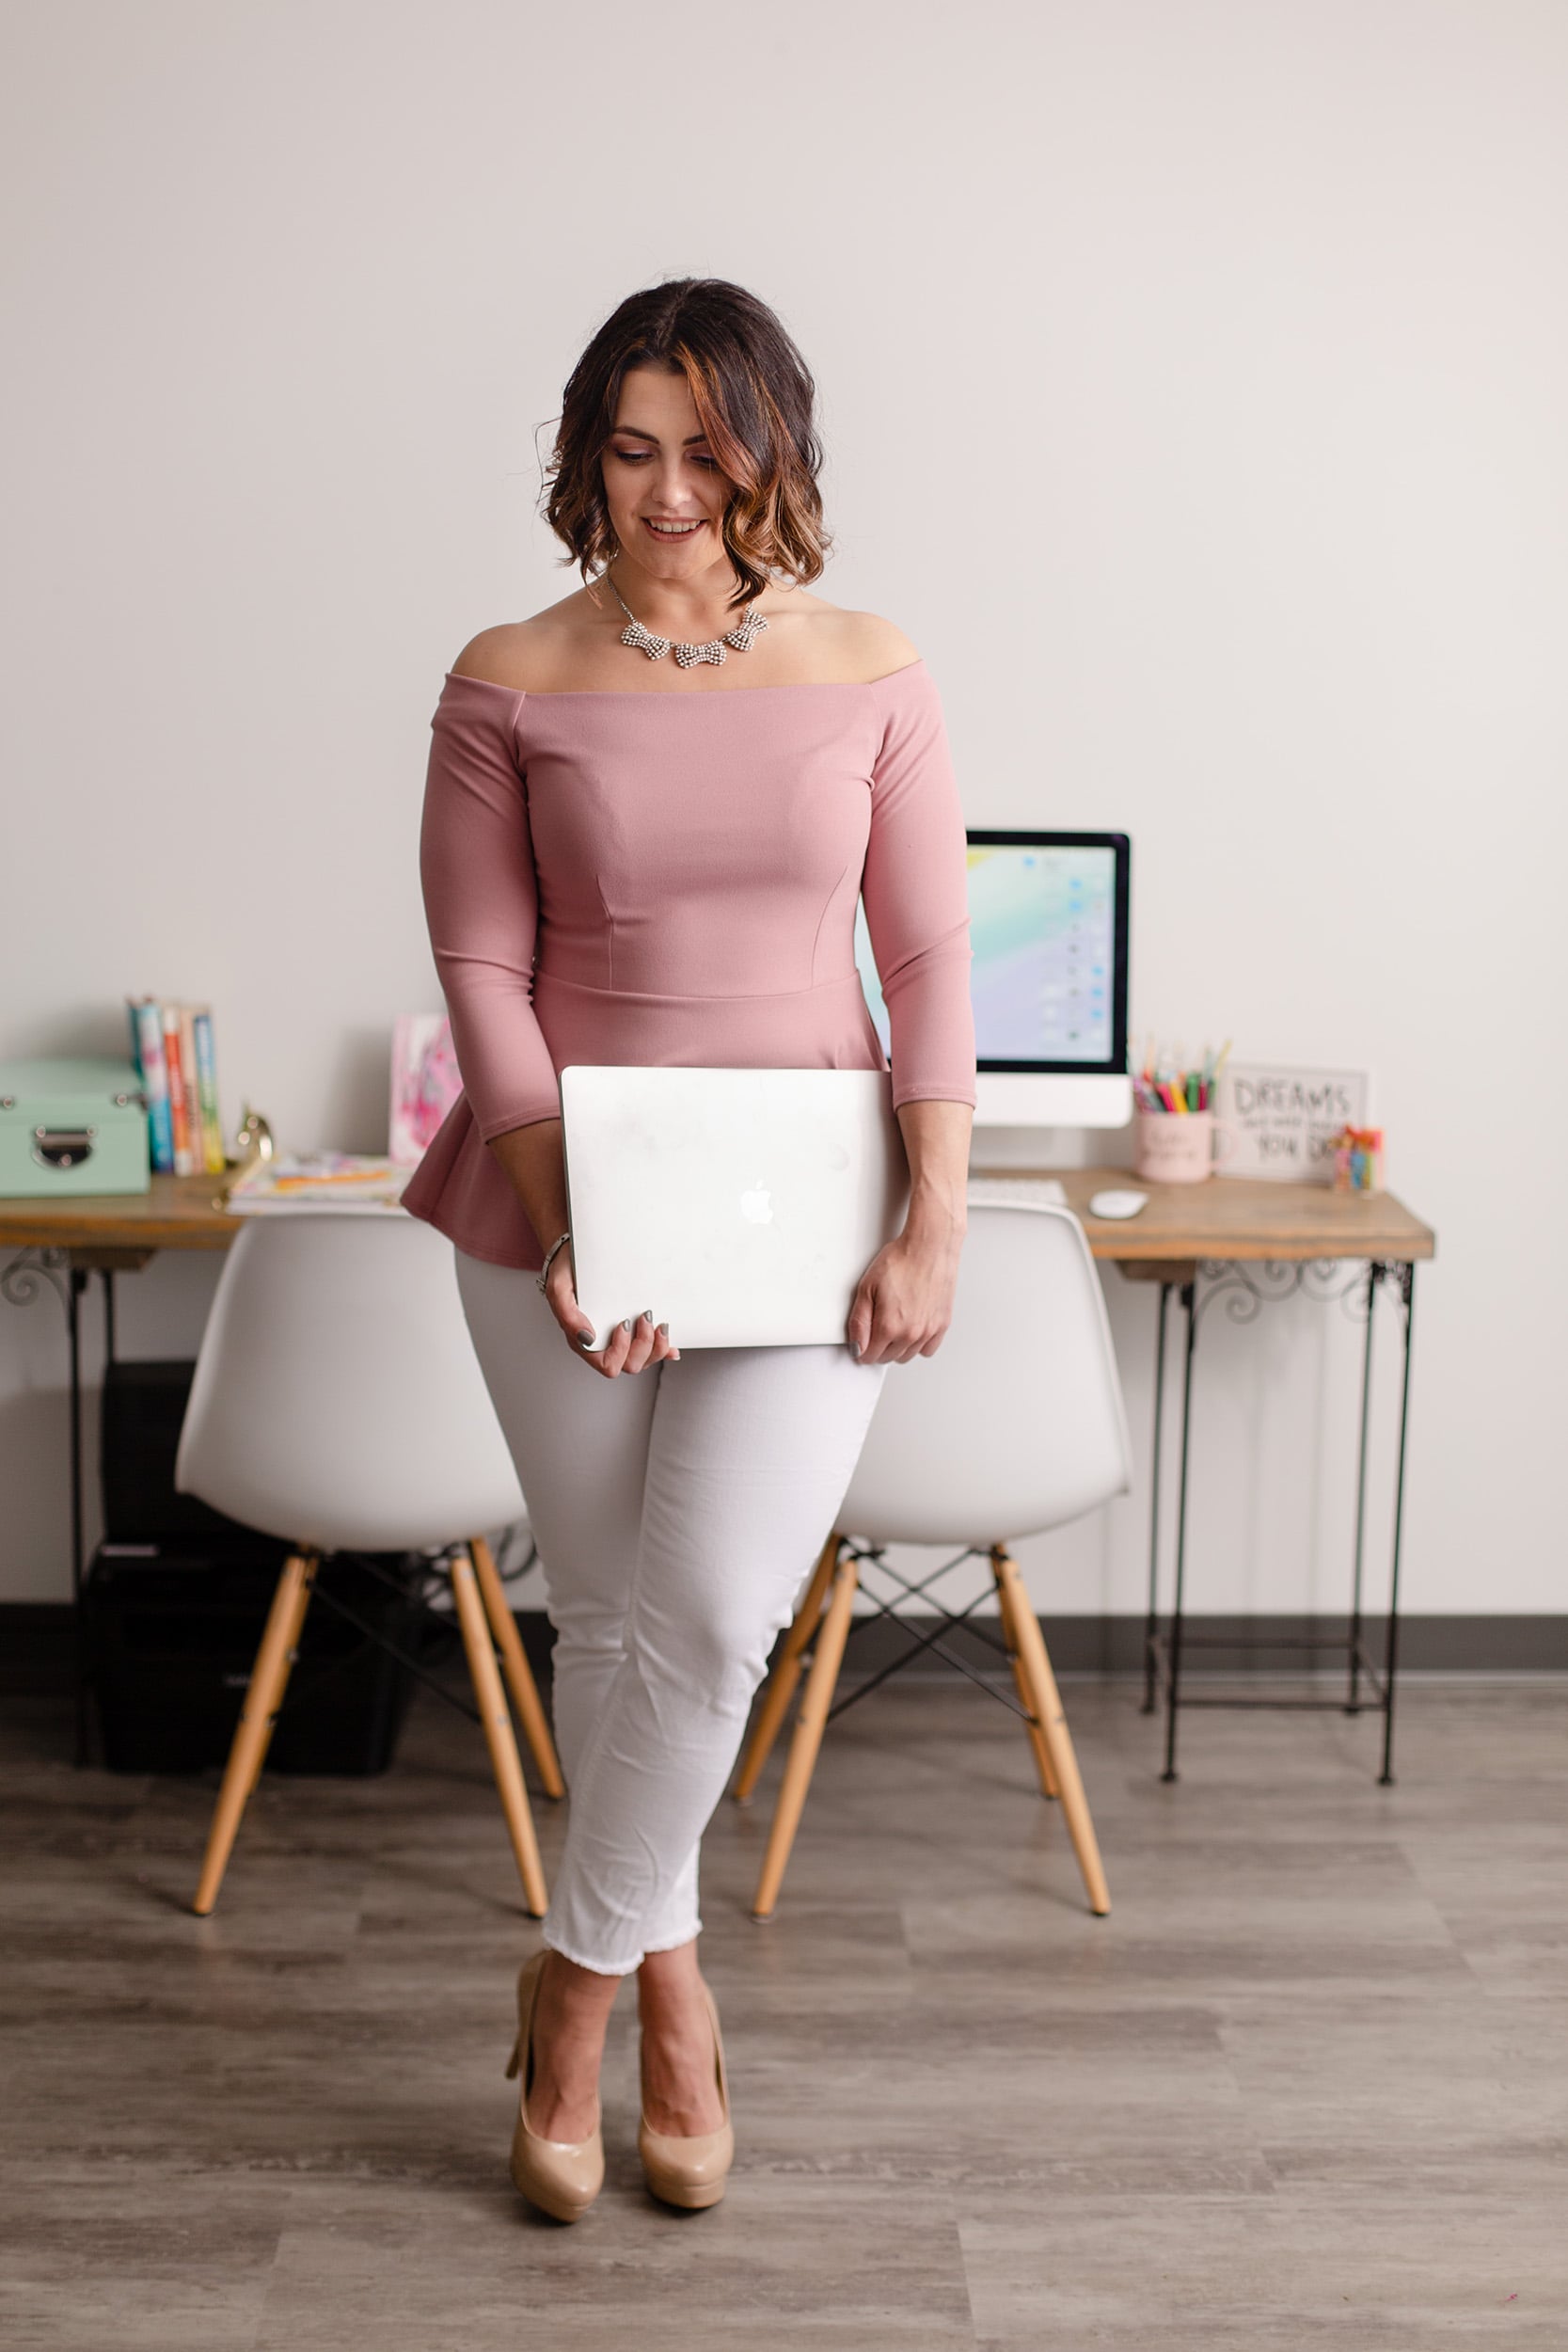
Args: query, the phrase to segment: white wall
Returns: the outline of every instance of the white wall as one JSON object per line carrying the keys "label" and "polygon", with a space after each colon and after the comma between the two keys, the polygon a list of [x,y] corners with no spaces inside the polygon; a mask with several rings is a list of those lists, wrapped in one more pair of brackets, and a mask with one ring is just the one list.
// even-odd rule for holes
{"label": "white wall", "polygon": [[[1568,13],[1549,0],[1152,0],[660,9],[632,17],[519,5],[83,5],[8,9],[0,138],[8,216],[6,806],[0,1054],[121,1050],[127,991],[212,999],[227,1123],[260,1104],[286,1145],[383,1149],[388,1026],[396,1009],[437,1005],[415,872],[427,729],[442,672],[469,634],[567,593],[533,503],[562,382],[587,336],[626,291],[678,272],[734,276],[777,306],[819,375],[838,554],[819,592],[895,618],[939,677],[971,822],[1127,828],[1135,841],[1134,1029],[1374,1071],[1394,1189],[1438,1231],[1438,1261],[1418,1277],[1404,1597],[1413,1611],[1560,1609],[1554,1364],[1564,1310],[1555,1232],[1568,1089],[1540,1063],[1557,1038],[1562,855]],[[1191,1605],[1337,1607],[1347,1589],[1358,1336],[1345,1318],[1296,1300],[1246,1329],[1212,1317],[1201,1344]],[[0,1308],[1,1596],[55,1597],[68,1590],[62,1319],[48,1299]],[[1026,1557],[1039,1605],[1060,1611],[1140,1606],[1148,1507],[1142,1492]],[[119,1285],[125,1353],[194,1354],[217,1261],[167,1255]],[[1153,1297],[1107,1276],[1131,1414],[1147,1464]]]}

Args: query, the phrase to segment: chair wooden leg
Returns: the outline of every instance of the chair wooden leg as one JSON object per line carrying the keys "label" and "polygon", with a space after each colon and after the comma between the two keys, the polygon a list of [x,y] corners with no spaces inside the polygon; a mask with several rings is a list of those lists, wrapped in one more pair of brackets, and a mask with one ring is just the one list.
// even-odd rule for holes
{"label": "chair wooden leg", "polygon": [[1025,1712],[1025,1723],[1042,1793],[1048,1799],[1055,1799],[1059,1792],[1046,1740],[1036,1712],[1019,1652],[1019,1641],[1014,1623],[1014,1593],[997,1568],[993,1559],[1002,1625],[1018,1697]]}
{"label": "chair wooden leg", "polygon": [[800,1675],[802,1652],[808,1647],[820,1623],[832,1577],[844,1539],[835,1529],[825,1543],[804,1597],[786,1636],[784,1645],[765,1690],[758,1720],[743,1756],[733,1792],[736,1803],[748,1804],[777,1738]]}
{"label": "chair wooden leg", "polygon": [[1059,1789],[1063,1811],[1088,1896],[1091,1913],[1104,1916],[1112,1908],[1093,1825],[1045,1642],[1016,1563],[1000,1544],[990,1553],[998,1582],[1007,1587],[1013,1613],[1013,1629],[1022,1664]]}
{"label": "chair wooden leg", "polygon": [[264,1724],[248,1793],[252,1795],[259,1781],[268,1754],[293,1665],[296,1660],[305,1619],[312,1597],[314,1576],[320,1556],[312,1554],[312,1571],[310,1576],[300,1581],[285,1639],[283,1676],[271,1709]]}
{"label": "chair wooden leg", "polygon": [[471,1559],[458,1552],[450,1561],[451,1581],[472,1682],[489,1750],[492,1767],[529,1910],[536,1916],[544,1915],[548,1899],[517,1747]]}
{"label": "chair wooden leg", "polygon": [[305,1552],[290,1556],[280,1573],[245,1692],[213,1818],[193,1911],[203,1917],[213,1911],[247,1802],[260,1775],[300,1636],[318,1564],[317,1554]]}
{"label": "chair wooden leg", "polygon": [[564,1796],[564,1782],[542,1703],[519,1632],[486,1539],[476,1535],[468,1545],[484,1610],[500,1656],[506,1682],[531,1755],[547,1795],[556,1800]]}
{"label": "chair wooden leg", "polygon": [[752,1915],[761,1921],[772,1915],[815,1765],[847,1641],[858,1580],[858,1566],[852,1552],[840,1558],[833,1571],[831,1598],[816,1639],[814,1659],[800,1708],[766,1851]]}

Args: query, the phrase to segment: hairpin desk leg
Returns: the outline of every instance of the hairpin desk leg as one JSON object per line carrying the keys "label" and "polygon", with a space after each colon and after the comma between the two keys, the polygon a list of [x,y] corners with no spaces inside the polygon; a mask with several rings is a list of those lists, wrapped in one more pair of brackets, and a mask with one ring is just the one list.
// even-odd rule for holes
{"label": "hairpin desk leg", "polygon": [[1175,1590],[1168,1662],[1166,1757],[1162,1778],[1166,1783],[1178,1779],[1175,1760],[1179,1705],[1187,1518],[1192,1373],[1196,1336],[1195,1300],[1196,1285],[1196,1277],[1181,1284],[1180,1296],[1185,1317]]}
{"label": "hairpin desk leg", "polygon": [[1365,1310],[1366,1320],[1361,1399],[1353,1591],[1348,1666],[1349,1681],[1346,1712],[1353,1714],[1359,1712],[1359,1677],[1361,1666],[1364,1533],[1374,1332],[1377,1289],[1384,1268],[1379,1261],[1368,1262]]}
{"label": "hairpin desk leg", "polygon": [[1385,1727],[1383,1766],[1379,1785],[1392,1785],[1393,1776],[1391,1768],[1397,1654],[1399,1585],[1409,1402],[1415,1268],[1413,1261],[1398,1264],[1397,1279],[1402,1312],[1403,1356],[1389,1607],[1385,1661]]}
{"label": "hairpin desk leg", "polygon": [[1147,1715],[1155,1711],[1157,1688],[1158,1571],[1163,1420],[1167,1312],[1172,1282],[1161,1280],[1154,1366],[1154,1403],[1149,1523],[1148,1585],[1144,1645],[1144,1697],[1141,1711]]}
{"label": "hairpin desk leg", "polygon": [[84,1517],[82,1485],[81,1375],[80,1371],[80,1300],[88,1281],[87,1272],[72,1263],[68,1270],[67,1308],[70,1362],[70,1409],[71,1562],[72,1614],[72,1667],[74,1708],[74,1763],[79,1769],[88,1761],[88,1725],[82,1600],[84,1575]]}

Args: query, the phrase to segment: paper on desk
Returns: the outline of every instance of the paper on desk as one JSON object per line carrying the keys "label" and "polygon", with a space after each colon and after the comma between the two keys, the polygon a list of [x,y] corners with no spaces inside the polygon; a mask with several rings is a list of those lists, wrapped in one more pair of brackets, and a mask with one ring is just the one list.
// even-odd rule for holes
{"label": "paper on desk", "polygon": [[285,1214],[292,1210],[356,1212],[401,1210],[401,1193],[415,1170],[386,1156],[321,1152],[312,1153],[282,1154],[257,1164],[233,1181],[224,1203],[235,1215]]}

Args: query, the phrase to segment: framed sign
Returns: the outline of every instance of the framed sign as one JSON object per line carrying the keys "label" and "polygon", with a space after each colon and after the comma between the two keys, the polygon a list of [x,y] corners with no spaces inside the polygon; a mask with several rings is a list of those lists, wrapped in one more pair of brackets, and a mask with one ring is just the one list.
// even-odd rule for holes
{"label": "framed sign", "polygon": [[1334,1139],[1344,1126],[1368,1124],[1370,1088],[1370,1073],[1257,1063],[1228,1063],[1220,1071],[1212,1103],[1217,1122],[1234,1129],[1234,1143],[1218,1166],[1217,1174],[1331,1184],[1334,1177]]}

